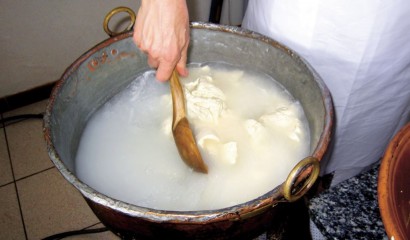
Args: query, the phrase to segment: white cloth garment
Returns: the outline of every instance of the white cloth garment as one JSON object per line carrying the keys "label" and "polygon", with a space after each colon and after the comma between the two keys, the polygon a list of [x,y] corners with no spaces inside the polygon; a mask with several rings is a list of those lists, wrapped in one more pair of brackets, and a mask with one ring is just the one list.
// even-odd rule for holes
{"label": "white cloth garment", "polygon": [[336,131],[334,137],[334,148],[330,159],[323,162],[322,174],[334,172],[338,181],[354,176],[367,166],[380,160],[389,141],[398,130],[409,120],[410,112],[410,5],[407,0],[290,0],[249,0],[242,26],[271,37],[294,50],[308,61],[324,80],[332,95],[336,114]]}

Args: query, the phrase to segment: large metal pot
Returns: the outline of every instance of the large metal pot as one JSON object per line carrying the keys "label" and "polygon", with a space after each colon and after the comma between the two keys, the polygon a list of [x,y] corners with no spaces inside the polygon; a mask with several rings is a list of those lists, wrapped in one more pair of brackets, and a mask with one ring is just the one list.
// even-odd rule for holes
{"label": "large metal pot", "polygon": [[91,188],[77,178],[75,171],[75,158],[78,146],[83,130],[92,114],[109,99],[124,88],[138,75],[149,69],[145,54],[134,45],[131,32],[121,34],[105,41],[88,51],[70,66],[56,85],[51,95],[44,120],[44,133],[50,157],[63,176],[80,191],[98,218],[114,232],[124,238],[179,239],[228,239],[248,237],[262,231],[274,220],[278,218],[277,211],[282,203],[295,200],[308,190],[317,176],[317,168],[313,168],[322,158],[329,145],[333,120],[333,110],[330,94],[324,83],[311,67],[293,51],[277,42],[264,36],[240,28],[200,23],[192,23],[191,39],[188,62],[223,61],[239,67],[244,67],[269,74],[286,88],[302,105],[309,123],[311,140],[310,157],[300,163],[300,167],[292,171],[286,185],[272,186],[272,190],[254,200],[235,206],[217,210],[184,212],[172,211],[161,211],[133,205],[108,197]]}

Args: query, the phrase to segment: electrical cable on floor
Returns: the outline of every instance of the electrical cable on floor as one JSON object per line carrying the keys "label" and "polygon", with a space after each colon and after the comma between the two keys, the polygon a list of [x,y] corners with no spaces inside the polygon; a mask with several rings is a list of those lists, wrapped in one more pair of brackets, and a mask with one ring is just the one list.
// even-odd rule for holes
{"label": "electrical cable on floor", "polygon": [[42,239],[43,240],[57,240],[72,236],[79,235],[89,234],[105,232],[105,231],[109,231],[107,227],[103,227],[101,228],[92,229],[88,229],[69,231],[65,232],[56,234]]}
{"label": "electrical cable on floor", "polygon": [[44,113],[40,113],[38,114],[24,114],[7,117],[0,119],[0,128],[2,128],[15,123],[28,119],[43,119],[44,115]]}

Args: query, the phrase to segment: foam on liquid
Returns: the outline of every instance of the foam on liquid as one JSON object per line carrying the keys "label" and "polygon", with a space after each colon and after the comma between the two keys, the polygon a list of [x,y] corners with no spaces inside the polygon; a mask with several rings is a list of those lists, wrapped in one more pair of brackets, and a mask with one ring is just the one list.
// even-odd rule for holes
{"label": "foam on liquid", "polygon": [[196,173],[186,166],[179,156],[171,132],[172,103],[168,84],[156,81],[152,70],[138,77],[125,89],[115,96],[93,115],[85,128],[79,147],[76,160],[76,174],[84,182],[98,191],[116,199],[136,205],[155,209],[185,211],[218,209],[246,202],[264,194],[283,182],[295,164],[309,153],[309,131],[303,111],[299,103],[293,99],[287,91],[267,75],[239,70],[228,65],[218,63],[214,64],[191,65],[189,78],[180,78],[186,92],[194,96],[187,96],[188,113],[189,119],[204,159],[209,168],[209,174]]}

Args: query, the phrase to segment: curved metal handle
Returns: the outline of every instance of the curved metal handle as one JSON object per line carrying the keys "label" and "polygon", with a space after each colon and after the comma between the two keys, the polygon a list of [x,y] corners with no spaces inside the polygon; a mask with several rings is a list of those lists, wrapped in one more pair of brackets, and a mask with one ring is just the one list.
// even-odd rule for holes
{"label": "curved metal handle", "polygon": [[[111,37],[115,36],[124,32],[127,31],[131,30],[134,25],[136,20],[136,16],[133,10],[127,7],[119,7],[115,8],[108,13],[104,19],[103,26],[105,32]],[[109,22],[114,15],[121,12],[125,12],[129,14],[130,18],[130,23],[128,27],[123,31],[121,32],[114,32],[109,29]]]}
{"label": "curved metal handle", "polygon": [[[319,174],[320,168],[318,159],[314,157],[307,157],[299,162],[292,170],[288,176],[284,184],[283,189],[283,194],[286,200],[290,202],[296,201],[301,197],[312,187],[316,180]],[[297,189],[294,189],[294,184],[296,180],[300,179],[301,175],[299,174],[308,167],[313,167],[308,178],[304,177],[302,179],[306,179],[303,184],[303,186]]]}

